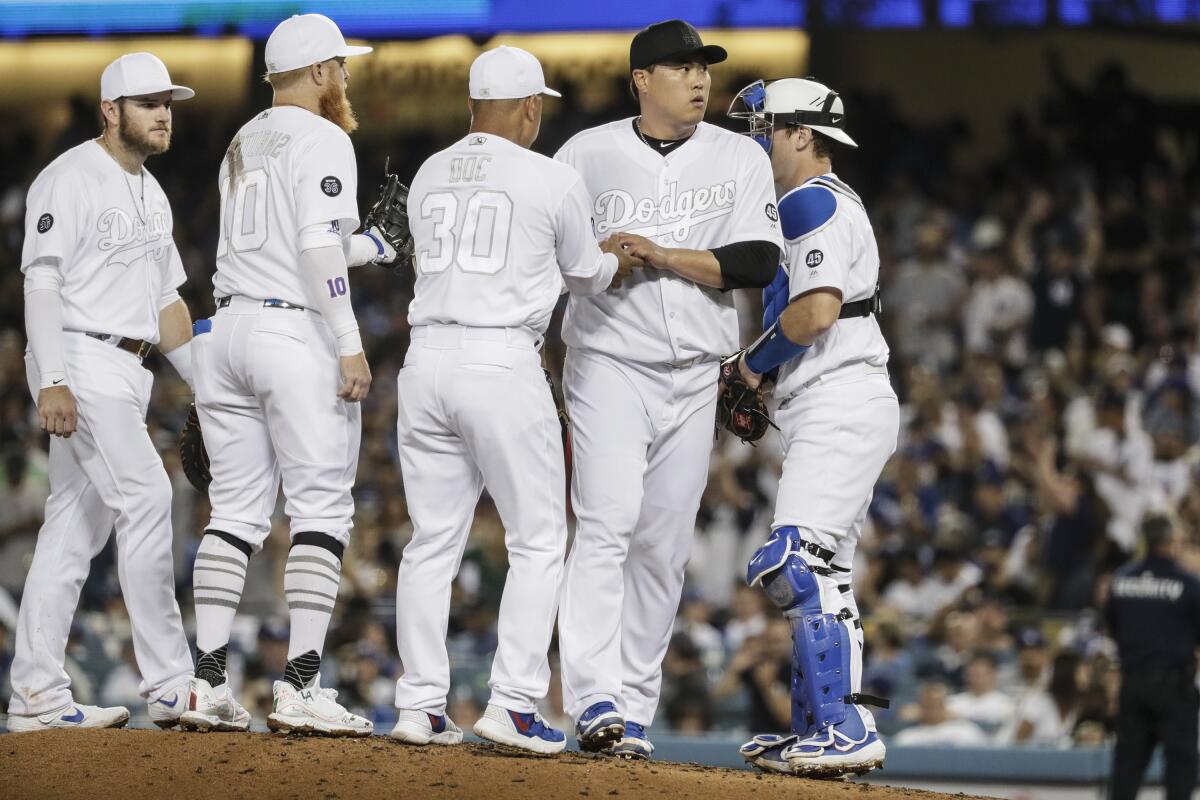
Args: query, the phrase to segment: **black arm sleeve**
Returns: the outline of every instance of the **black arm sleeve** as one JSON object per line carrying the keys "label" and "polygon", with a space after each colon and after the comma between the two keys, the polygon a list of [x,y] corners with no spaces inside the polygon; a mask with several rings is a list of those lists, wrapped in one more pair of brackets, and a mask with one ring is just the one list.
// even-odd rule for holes
{"label": "black arm sleeve", "polygon": [[718,261],[725,290],[745,288],[762,288],[768,286],[774,278],[780,261],[780,248],[772,242],[756,240],[734,243],[710,250]]}

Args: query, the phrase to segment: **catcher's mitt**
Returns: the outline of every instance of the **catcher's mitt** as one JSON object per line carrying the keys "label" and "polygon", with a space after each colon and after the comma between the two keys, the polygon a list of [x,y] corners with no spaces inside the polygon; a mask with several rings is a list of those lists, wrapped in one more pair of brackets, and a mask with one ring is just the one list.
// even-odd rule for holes
{"label": "catcher's mitt", "polygon": [[751,388],[742,376],[737,365],[743,351],[739,351],[721,362],[718,385],[717,428],[728,430],[744,442],[753,445],[764,436],[769,426],[778,429],[768,415],[762,388]]}
{"label": "catcher's mitt", "polygon": [[409,188],[400,182],[398,176],[389,172],[385,163],[385,180],[380,189],[380,197],[368,212],[363,222],[363,230],[382,238],[395,254],[392,258],[385,257],[376,263],[391,269],[399,269],[411,263],[414,252],[414,243],[409,224],[407,205]]}
{"label": "catcher's mitt", "polygon": [[179,450],[183,470],[190,483],[200,492],[206,493],[211,481],[210,462],[204,443],[196,407],[193,402],[189,408],[186,420],[180,434]]}

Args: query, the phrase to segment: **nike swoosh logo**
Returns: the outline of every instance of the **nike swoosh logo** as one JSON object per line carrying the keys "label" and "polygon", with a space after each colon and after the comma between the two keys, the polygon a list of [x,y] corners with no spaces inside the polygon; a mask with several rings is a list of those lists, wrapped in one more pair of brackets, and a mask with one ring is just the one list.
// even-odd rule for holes
{"label": "nike swoosh logo", "polygon": [[57,385],[63,382],[64,379],[59,379],[52,381],[52,385]]}
{"label": "nike swoosh logo", "polygon": [[660,148],[665,148],[675,143],[673,142],[668,141],[666,142],[660,142],[660,145],[659,143]]}
{"label": "nike swoosh logo", "polygon": [[179,699],[177,694],[171,701],[172,702],[168,702],[164,699],[160,699],[155,701],[169,708],[174,708],[177,704]]}
{"label": "nike swoosh logo", "polygon": [[60,718],[63,721],[76,724],[82,722],[85,716],[82,710],[76,707],[73,714],[69,715],[65,715]]}

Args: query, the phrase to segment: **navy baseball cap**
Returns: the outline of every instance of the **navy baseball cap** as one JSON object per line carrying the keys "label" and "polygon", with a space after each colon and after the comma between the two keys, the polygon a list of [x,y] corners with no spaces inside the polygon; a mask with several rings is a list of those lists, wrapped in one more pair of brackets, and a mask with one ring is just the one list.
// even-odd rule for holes
{"label": "navy baseball cap", "polygon": [[714,45],[704,45],[699,34],[693,26],[682,20],[674,19],[653,24],[639,31],[633,38],[630,48],[630,70],[645,69],[654,64],[699,59],[708,64],[720,63],[729,56],[724,48]]}

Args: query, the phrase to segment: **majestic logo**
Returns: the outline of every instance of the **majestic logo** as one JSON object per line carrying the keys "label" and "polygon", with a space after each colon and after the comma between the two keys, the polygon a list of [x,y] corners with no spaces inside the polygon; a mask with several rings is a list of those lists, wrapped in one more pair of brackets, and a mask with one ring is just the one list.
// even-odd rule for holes
{"label": "majestic logo", "polygon": [[120,266],[128,268],[142,258],[148,258],[154,261],[161,260],[172,244],[172,240],[166,213],[159,211],[151,213],[146,221],[132,217],[121,208],[110,208],[99,215],[96,228],[102,235],[97,245],[101,251],[110,253],[105,262],[105,266]]}
{"label": "majestic logo", "polygon": [[686,241],[693,227],[733,213],[737,181],[730,180],[708,186],[679,191],[676,183],[670,184],[668,192],[656,201],[648,197],[636,198],[630,193],[620,189],[611,189],[598,194],[594,204],[596,234],[601,236],[618,230],[648,237],[670,236],[677,242]]}
{"label": "majestic logo", "polygon": [[37,231],[39,234],[43,234],[50,230],[54,222],[53,216],[49,213],[45,213],[40,216],[37,222]]}
{"label": "majestic logo", "polygon": [[808,252],[805,257],[805,263],[810,268],[817,268],[823,261],[823,252],[817,248]]}
{"label": "majestic logo", "polygon": [[766,216],[773,222],[777,222],[779,217],[775,204],[771,203],[766,203],[765,210]]}
{"label": "majestic logo", "polygon": [[336,197],[342,190],[342,183],[336,176],[325,176],[321,182],[321,189],[323,193],[330,197]]}
{"label": "majestic logo", "polygon": [[486,143],[486,137],[482,136],[474,136],[469,143],[469,146],[477,146],[482,145]]}

